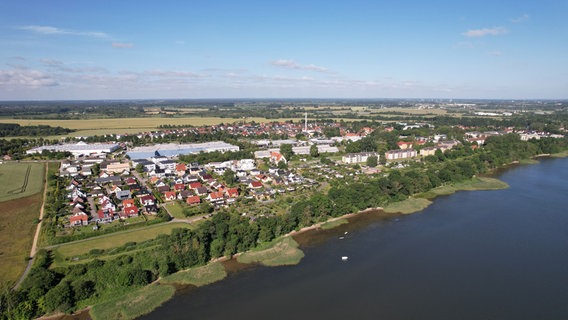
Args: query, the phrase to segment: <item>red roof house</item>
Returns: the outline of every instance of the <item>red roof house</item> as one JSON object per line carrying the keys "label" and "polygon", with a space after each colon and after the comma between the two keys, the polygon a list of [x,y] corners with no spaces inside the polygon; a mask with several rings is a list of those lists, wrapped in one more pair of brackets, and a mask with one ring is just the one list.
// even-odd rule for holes
{"label": "red roof house", "polygon": [[176,199],[176,193],[173,191],[166,191],[168,192],[164,192],[164,200],[168,201],[172,201]]}
{"label": "red roof house", "polygon": [[253,181],[249,183],[248,187],[252,189],[256,189],[261,188],[263,187],[262,183],[258,181]]}
{"label": "red roof house", "polygon": [[190,205],[198,204],[202,201],[201,200],[199,196],[190,196],[186,199],[186,203]]}
{"label": "red roof house", "polygon": [[88,215],[83,212],[79,212],[69,217],[70,225],[72,226],[76,226],[87,225],[88,223]]}
{"label": "red roof house", "polygon": [[213,192],[208,195],[207,200],[212,201],[210,202],[215,202],[224,200],[224,197],[223,192]]}
{"label": "red roof house", "polygon": [[234,198],[239,196],[239,193],[237,188],[229,188],[225,190],[225,191],[229,197]]}

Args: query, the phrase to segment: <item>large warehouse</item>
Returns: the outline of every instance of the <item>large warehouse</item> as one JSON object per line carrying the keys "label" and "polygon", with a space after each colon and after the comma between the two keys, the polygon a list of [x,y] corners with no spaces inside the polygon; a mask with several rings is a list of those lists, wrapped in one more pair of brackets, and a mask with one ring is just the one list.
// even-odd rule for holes
{"label": "large warehouse", "polygon": [[65,152],[67,151],[71,153],[75,156],[106,153],[110,153],[118,149],[119,145],[115,143],[96,143],[88,144],[84,142],[79,142],[75,144],[59,144],[46,146],[42,146],[31,149],[25,152],[28,154],[33,154],[40,153],[44,150],[55,152]]}
{"label": "large warehouse", "polygon": [[233,145],[220,141],[213,142],[188,144],[176,144],[172,143],[166,144],[159,144],[151,146],[138,147],[128,150],[127,155],[132,159],[147,159],[156,156],[156,155],[168,157],[174,157],[179,155],[192,154],[203,152],[207,153],[217,151],[225,152],[229,151],[232,152],[241,150],[238,146]]}

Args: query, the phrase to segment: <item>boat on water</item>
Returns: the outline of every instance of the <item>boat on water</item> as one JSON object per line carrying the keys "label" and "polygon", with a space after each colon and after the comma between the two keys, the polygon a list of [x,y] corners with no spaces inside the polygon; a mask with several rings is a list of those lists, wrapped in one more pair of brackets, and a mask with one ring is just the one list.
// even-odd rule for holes
{"label": "boat on water", "polygon": [[347,261],[348,260],[348,256],[342,256],[341,260],[342,258],[342,261]]}

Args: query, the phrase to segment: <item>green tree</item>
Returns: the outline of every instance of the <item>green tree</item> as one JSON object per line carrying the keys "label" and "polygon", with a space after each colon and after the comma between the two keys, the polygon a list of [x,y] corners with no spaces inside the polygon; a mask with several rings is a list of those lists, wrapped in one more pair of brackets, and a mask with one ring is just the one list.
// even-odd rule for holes
{"label": "green tree", "polygon": [[278,168],[281,169],[285,170],[288,169],[288,166],[286,162],[282,160],[278,162]]}
{"label": "green tree", "polygon": [[74,290],[76,300],[81,301],[79,300],[84,300],[90,297],[95,291],[95,283],[89,280],[80,280],[74,283],[73,284],[73,292]]}
{"label": "green tree", "polygon": [[369,156],[366,162],[367,166],[372,167],[376,167],[378,163],[378,157],[376,156]]}
{"label": "green tree", "polygon": [[292,145],[290,144],[282,144],[280,147],[280,153],[288,160],[290,160],[294,153],[293,152]]}
{"label": "green tree", "polygon": [[99,163],[95,163],[92,167],[92,171],[94,176],[98,176],[100,173],[100,165]]}
{"label": "green tree", "polygon": [[230,169],[227,169],[223,174],[223,179],[228,186],[233,186],[237,181],[236,177],[235,172]]}
{"label": "green tree", "polygon": [[144,171],[144,167],[143,165],[139,163],[140,164],[137,164],[135,168],[136,172],[141,173],[145,172]]}
{"label": "green tree", "polygon": [[310,148],[310,156],[313,157],[319,157],[319,152],[318,148],[316,144],[312,144]]}
{"label": "green tree", "polygon": [[71,308],[74,304],[74,296],[72,288],[68,281],[62,281],[62,282],[49,291],[45,294],[44,306],[48,312],[55,311],[65,311]]}

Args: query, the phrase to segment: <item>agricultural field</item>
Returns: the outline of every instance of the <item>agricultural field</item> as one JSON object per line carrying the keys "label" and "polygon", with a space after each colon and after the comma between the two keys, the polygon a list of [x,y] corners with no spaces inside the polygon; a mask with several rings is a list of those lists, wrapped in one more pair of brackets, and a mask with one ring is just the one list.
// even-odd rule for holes
{"label": "agricultural field", "polygon": [[429,109],[409,108],[385,108],[381,109],[370,109],[372,114],[393,113],[393,112],[410,115],[420,115],[425,116],[432,115],[446,115],[447,111],[444,109]]}
{"label": "agricultural field", "polygon": [[[214,125],[222,123],[232,123],[242,121],[245,119],[235,118],[207,117],[166,118],[157,117],[150,117],[146,118],[124,118],[102,119],[66,120],[38,119],[1,119],[0,122],[5,123],[15,123],[26,126],[49,125],[53,127],[59,126],[65,128],[73,129],[78,131],[69,134],[68,136],[90,136],[94,135],[136,133],[147,131],[157,130],[160,125],[173,125],[177,126],[184,125],[200,126],[205,125]],[[254,122],[284,121],[289,119],[272,119],[268,120],[264,118],[246,118],[247,122],[256,121]]]}
{"label": "agricultural field", "polygon": [[40,212],[43,196],[42,192],[45,173],[43,164],[37,163],[5,163],[0,165],[0,240],[3,245],[0,249],[0,282],[7,281],[16,281],[23,272],[25,268],[32,244],[33,238]]}
{"label": "agricultural field", "polygon": [[42,201],[42,193],[36,193],[35,195],[7,201],[1,202],[0,219],[0,241],[2,245],[0,248],[0,282],[9,281],[16,281],[22,274],[27,264],[27,259],[29,255],[40,212]]}
{"label": "agricultural field", "polygon": [[154,239],[160,234],[170,234],[173,229],[178,228],[192,228],[192,225],[185,223],[169,223],[165,224],[154,225],[144,228],[136,229],[102,236],[94,238],[61,245],[57,247],[53,250],[56,263],[61,263],[74,257],[84,255],[93,249],[106,250],[118,247],[130,242],[139,242]]}
{"label": "agricultural field", "polygon": [[42,191],[43,187],[45,174],[44,169],[44,165],[40,163],[17,163],[7,162],[0,165],[0,202],[12,200],[33,195]]}

